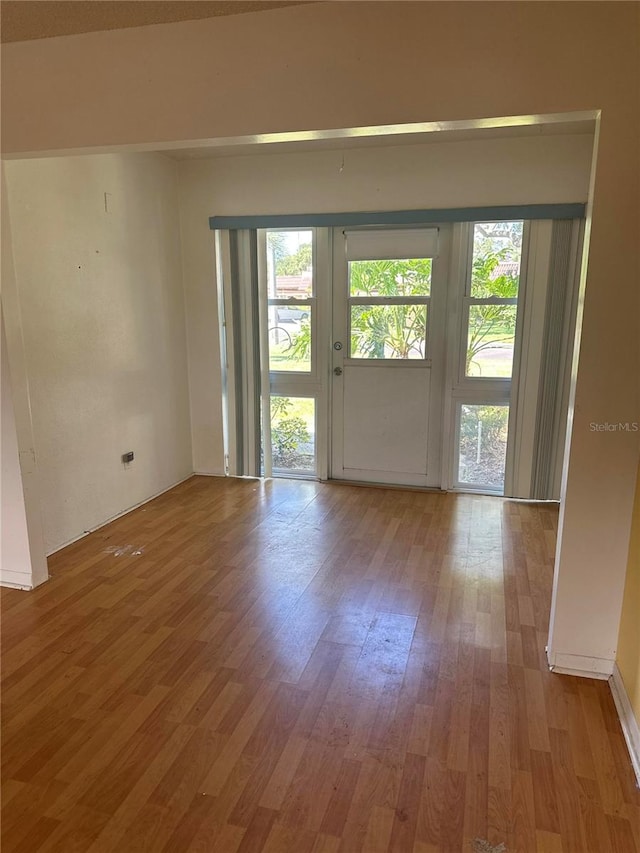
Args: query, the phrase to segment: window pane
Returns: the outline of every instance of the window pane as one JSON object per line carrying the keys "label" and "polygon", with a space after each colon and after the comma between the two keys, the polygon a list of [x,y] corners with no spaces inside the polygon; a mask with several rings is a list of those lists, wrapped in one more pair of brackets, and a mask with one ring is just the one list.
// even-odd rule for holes
{"label": "window pane", "polygon": [[349,263],[350,296],[430,296],[432,259],[427,259],[398,260],[353,261]]}
{"label": "window pane", "polygon": [[421,305],[358,305],[350,307],[351,325],[350,356],[354,358],[387,359],[425,359],[426,343],[427,305]]}
{"label": "window pane", "polygon": [[510,378],[512,373],[517,305],[470,305],[466,360],[466,375],[471,377],[494,378]]}
{"label": "window pane", "polygon": [[275,371],[311,372],[311,306],[302,304],[294,306],[269,304],[268,310],[269,344],[269,370]]}
{"label": "window pane", "polygon": [[504,483],[509,405],[462,405],[461,409],[459,451],[459,460],[458,479],[461,484],[486,487],[498,490],[504,490]]}
{"label": "window pane", "polygon": [[518,294],[522,248],[523,222],[479,223],[474,225],[471,297],[485,298],[494,296],[504,298],[516,298]]}
{"label": "window pane", "polygon": [[315,400],[311,398],[289,397],[272,395],[270,402],[271,424],[272,466],[275,470],[315,472]]}
{"label": "window pane", "polygon": [[290,231],[267,231],[267,252],[268,296],[272,298],[309,298],[312,294],[312,230]]}

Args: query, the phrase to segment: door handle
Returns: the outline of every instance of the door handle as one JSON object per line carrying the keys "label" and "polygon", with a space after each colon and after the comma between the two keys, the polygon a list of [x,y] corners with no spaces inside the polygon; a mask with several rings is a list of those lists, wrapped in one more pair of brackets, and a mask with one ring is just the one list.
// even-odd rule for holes
{"label": "door handle", "polygon": [[343,371],[344,370],[340,367],[335,367],[333,372],[334,372],[335,375],[338,376],[342,375]]}

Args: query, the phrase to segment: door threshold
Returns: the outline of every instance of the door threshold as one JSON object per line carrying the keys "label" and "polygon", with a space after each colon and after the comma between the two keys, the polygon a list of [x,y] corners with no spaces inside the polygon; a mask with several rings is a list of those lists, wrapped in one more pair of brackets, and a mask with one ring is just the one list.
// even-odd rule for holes
{"label": "door threshold", "polygon": [[440,494],[446,494],[446,491],[438,487],[417,486],[413,485],[383,483],[341,479],[335,478],[330,478],[320,481],[329,484],[334,484],[344,486],[353,486],[365,488],[385,489]]}

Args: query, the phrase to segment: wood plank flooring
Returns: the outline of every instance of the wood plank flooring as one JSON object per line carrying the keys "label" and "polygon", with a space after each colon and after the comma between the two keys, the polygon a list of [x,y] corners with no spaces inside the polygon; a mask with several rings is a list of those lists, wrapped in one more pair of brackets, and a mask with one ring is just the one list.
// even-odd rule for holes
{"label": "wood plank flooring", "polygon": [[523,853],[633,853],[640,850],[640,799],[607,683],[549,674],[544,660],[557,516],[555,509],[492,498],[287,481],[261,482],[195,478],[53,556],[50,581],[32,593],[2,590],[3,853],[142,851],[229,853],[449,853],[469,851],[476,837]]}

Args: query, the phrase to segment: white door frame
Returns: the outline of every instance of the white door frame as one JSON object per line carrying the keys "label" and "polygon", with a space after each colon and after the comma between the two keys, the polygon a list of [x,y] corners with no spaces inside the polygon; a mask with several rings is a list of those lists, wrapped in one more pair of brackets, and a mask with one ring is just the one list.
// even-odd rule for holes
{"label": "white door frame", "polygon": [[[426,358],[422,360],[388,360],[346,359],[348,348],[348,267],[345,252],[345,228],[333,228],[332,299],[329,380],[331,389],[328,431],[331,440],[329,477],[376,483],[410,485],[439,488],[441,481],[442,406],[444,394],[445,360],[445,319],[447,308],[447,287],[452,228],[450,224],[431,223],[426,227],[439,229],[439,251],[433,261],[431,291],[429,302]],[[343,371],[347,365],[350,369],[383,367],[397,370],[418,369],[431,371],[428,411],[426,475],[403,475],[401,483],[396,475],[350,468],[350,474],[345,474],[342,443],[340,439],[344,416],[342,375],[335,376],[334,369]],[[375,298],[366,298],[367,303],[376,302]],[[342,349],[337,350],[333,347],[340,342]],[[397,302],[407,302],[402,297]],[[385,299],[385,303],[394,301]]]}

